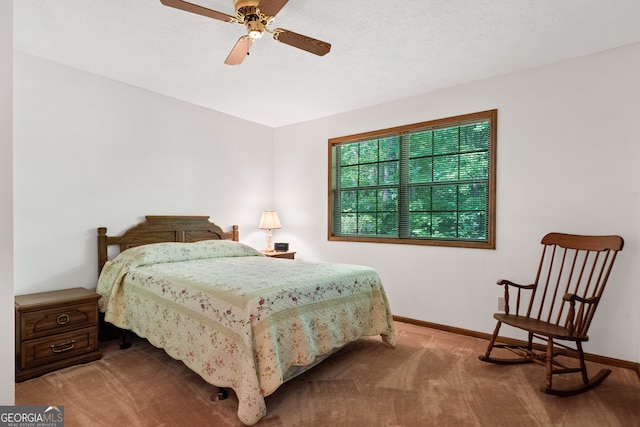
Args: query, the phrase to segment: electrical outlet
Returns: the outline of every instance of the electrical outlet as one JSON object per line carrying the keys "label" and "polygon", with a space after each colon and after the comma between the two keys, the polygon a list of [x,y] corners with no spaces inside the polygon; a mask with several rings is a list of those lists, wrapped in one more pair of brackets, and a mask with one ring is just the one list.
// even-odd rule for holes
{"label": "electrical outlet", "polygon": [[504,297],[498,297],[498,310],[500,311],[504,311],[505,309],[505,301]]}

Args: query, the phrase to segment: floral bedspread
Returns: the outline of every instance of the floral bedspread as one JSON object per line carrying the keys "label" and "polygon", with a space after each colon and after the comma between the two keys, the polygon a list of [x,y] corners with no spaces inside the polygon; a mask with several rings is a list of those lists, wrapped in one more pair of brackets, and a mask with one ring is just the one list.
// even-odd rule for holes
{"label": "floral bedspread", "polygon": [[383,287],[376,271],[370,267],[342,264],[315,263],[265,257],[258,251],[241,243],[223,240],[192,243],[160,243],[128,249],[106,264],[98,281],[97,292],[101,294],[100,308],[105,314],[105,320],[121,328],[131,330],[184,363],[210,383],[222,387],[233,388],[239,400],[238,417],[246,425],[256,424],[266,413],[264,397],[272,393],[288,378],[287,371],[314,364],[319,358],[363,336],[380,335],[387,346],[395,348],[395,335],[391,314]]}

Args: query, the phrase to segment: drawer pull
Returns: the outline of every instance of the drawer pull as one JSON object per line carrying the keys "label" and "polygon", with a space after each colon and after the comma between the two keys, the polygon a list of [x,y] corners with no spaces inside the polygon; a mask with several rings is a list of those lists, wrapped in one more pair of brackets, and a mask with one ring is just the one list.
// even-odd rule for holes
{"label": "drawer pull", "polygon": [[65,314],[60,314],[57,318],[56,320],[59,325],[63,325],[67,324],[70,320],[70,319],[69,315]]}
{"label": "drawer pull", "polygon": [[52,352],[57,353],[61,353],[73,349],[75,345],[75,340],[71,340],[66,342],[58,344],[51,345],[51,348]]}

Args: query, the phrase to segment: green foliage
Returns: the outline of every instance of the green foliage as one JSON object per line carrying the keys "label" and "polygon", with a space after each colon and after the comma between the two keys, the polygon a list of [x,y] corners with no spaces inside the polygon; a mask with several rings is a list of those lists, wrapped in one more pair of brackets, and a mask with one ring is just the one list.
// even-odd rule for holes
{"label": "green foliage", "polygon": [[[490,121],[409,132],[402,135],[341,144],[334,147],[334,158],[338,159],[334,172],[338,174],[338,184],[334,190],[339,197],[339,204],[333,219],[341,235],[363,236],[402,237],[436,239],[487,240],[488,219],[490,156]],[[409,167],[405,172],[401,170],[403,164]]]}

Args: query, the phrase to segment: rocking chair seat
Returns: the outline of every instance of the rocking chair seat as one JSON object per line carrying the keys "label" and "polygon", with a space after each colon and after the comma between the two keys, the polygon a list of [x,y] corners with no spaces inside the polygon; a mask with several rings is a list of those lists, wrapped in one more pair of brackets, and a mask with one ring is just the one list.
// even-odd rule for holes
{"label": "rocking chair seat", "polygon": [[568,328],[567,328],[533,318],[519,315],[514,315],[502,313],[494,313],[494,318],[498,321],[516,328],[522,329],[537,335],[541,335],[552,338],[570,341],[588,341],[588,336],[572,335]]}

